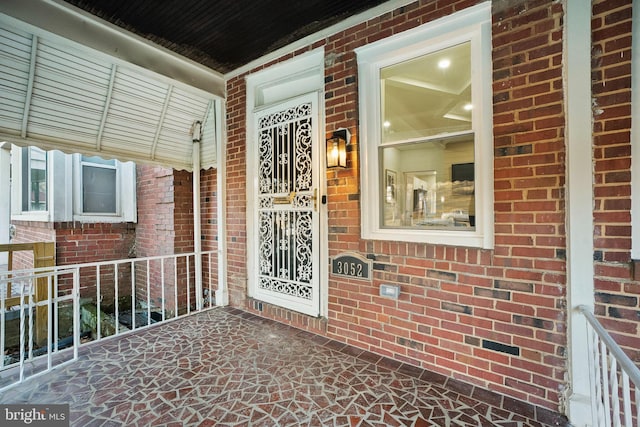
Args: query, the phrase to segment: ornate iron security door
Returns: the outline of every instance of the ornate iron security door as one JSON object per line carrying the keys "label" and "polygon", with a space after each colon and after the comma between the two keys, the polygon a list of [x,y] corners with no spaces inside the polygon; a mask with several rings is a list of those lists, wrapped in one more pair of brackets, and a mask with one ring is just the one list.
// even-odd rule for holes
{"label": "ornate iron security door", "polygon": [[255,298],[314,316],[319,315],[318,239],[317,173],[314,160],[317,152],[317,96],[309,95],[256,113],[257,186],[255,190],[257,211],[255,221],[256,259]]}

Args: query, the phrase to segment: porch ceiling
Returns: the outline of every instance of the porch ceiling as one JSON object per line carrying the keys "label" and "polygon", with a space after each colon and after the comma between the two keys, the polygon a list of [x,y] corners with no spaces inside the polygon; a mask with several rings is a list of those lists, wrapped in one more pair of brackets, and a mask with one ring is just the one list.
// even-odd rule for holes
{"label": "porch ceiling", "polygon": [[314,0],[294,1],[272,0],[65,0],[66,2],[147,39],[219,72],[225,74],[290,43],[330,26],[353,15],[383,3],[388,0]]}
{"label": "porch ceiling", "polygon": [[357,14],[379,6],[371,16],[405,5],[409,0],[315,0],[299,1],[263,0],[30,0],[3,0],[0,4],[0,139],[22,145],[36,145],[44,148],[167,165],[179,169],[192,169],[191,125],[196,119],[205,122],[200,156],[203,168],[216,166],[216,140],[221,139],[221,130],[214,128],[214,114],[222,114],[222,100],[225,94],[224,75],[237,70],[257,59]]}

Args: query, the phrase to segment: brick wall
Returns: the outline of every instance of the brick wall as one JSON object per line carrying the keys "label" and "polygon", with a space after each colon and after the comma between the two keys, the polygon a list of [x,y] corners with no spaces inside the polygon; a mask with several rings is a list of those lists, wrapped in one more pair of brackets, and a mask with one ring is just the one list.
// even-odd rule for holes
{"label": "brick wall", "polygon": [[[329,309],[325,334],[335,339],[554,410],[560,410],[565,372],[565,275],[563,94],[562,89],[562,3],[551,0],[493,2],[495,230],[495,250],[485,250],[399,242],[364,241],[360,237],[360,210],[358,144],[358,93],[355,48],[445,16],[479,1],[416,2],[324,39],[325,56],[337,59],[325,67],[325,113],[327,133],[344,126],[353,134],[347,169],[328,172],[329,256],[350,249],[374,260],[374,279],[372,283],[329,276]],[[258,311],[256,302],[246,301],[246,238],[245,193],[246,179],[245,76],[238,76],[227,83],[228,174],[229,280],[232,304]],[[308,329],[323,329],[313,322],[298,320],[289,311],[272,309],[259,311],[264,315]],[[402,293],[398,302],[377,296],[380,283],[400,284]]]}
{"label": "brick wall", "polygon": [[[136,257],[145,257],[172,254],[175,234],[173,221],[174,207],[173,170],[169,168],[137,164],[136,168],[137,186],[137,203],[138,221],[136,235]],[[147,270],[146,264],[136,266],[136,299],[155,307],[162,306],[162,289],[159,283],[162,276],[162,265],[156,262],[151,262]],[[174,273],[174,266],[165,266],[165,296],[173,295]],[[147,295],[147,274],[153,284],[150,288],[149,296]],[[168,303],[169,299],[165,297],[165,302]],[[173,308],[173,302],[169,306]]]}
{"label": "brick wall", "polygon": [[[124,259],[134,254],[135,225],[127,223],[94,223],[64,222],[50,223],[30,221],[12,221],[17,228],[17,234],[12,243],[47,241],[56,243],[56,265],[64,265],[90,263],[111,260]],[[82,298],[95,299],[97,276],[95,267],[80,269],[80,293]],[[114,295],[114,277],[112,269],[104,268],[101,271],[101,294],[106,305],[110,304]],[[13,269],[33,267],[31,254],[27,252],[17,252]],[[130,283],[130,274],[126,267],[119,271],[119,290],[123,296],[127,290],[126,284]],[[66,282],[60,284],[61,289],[72,284]]]}
{"label": "brick wall", "polygon": [[239,76],[227,82],[227,101],[226,105],[227,115],[227,159],[226,163],[227,173],[227,193],[226,197],[227,209],[227,251],[229,300],[231,305],[242,306],[246,295],[247,277],[247,260],[246,195],[246,121],[245,115],[246,103],[246,93],[245,76]]}
{"label": "brick wall", "polygon": [[[476,259],[491,259],[482,273],[487,284],[473,287],[473,295],[479,298],[473,315],[486,325],[476,329],[473,345],[486,348],[477,355],[492,361],[487,374],[493,376],[491,388],[552,409],[562,400],[566,348],[565,325],[565,254],[564,158],[565,154],[562,79],[562,4],[555,2],[528,2],[504,3],[505,8],[495,8],[493,20],[494,68],[494,173],[495,249],[492,254],[480,253]],[[506,349],[487,347],[492,342],[507,345]],[[512,351],[515,355],[505,359]]]}
{"label": "brick wall", "polygon": [[[79,264],[124,259],[135,255],[135,224],[125,223],[94,223],[60,222],[54,224],[56,235],[56,257],[57,265]],[[94,299],[96,295],[97,271],[95,267],[80,269],[80,297]],[[105,305],[113,304],[115,280],[113,268],[101,268],[100,294]],[[128,268],[122,268],[118,272],[119,295],[125,295],[130,294],[130,272]]]}
{"label": "brick wall", "polygon": [[58,265],[64,265],[123,259],[135,255],[135,224],[127,223],[90,223],[68,222],[56,222],[54,226],[56,233],[56,259]]}
{"label": "brick wall", "polygon": [[[40,222],[20,221],[14,221],[10,222],[16,227],[16,234],[10,243],[52,242],[56,242],[55,231],[52,224]],[[24,269],[29,269],[34,267],[33,262],[33,255],[31,251],[20,251],[14,252],[13,259],[13,270]]]}
{"label": "brick wall", "polygon": [[174,202],[173,169],[138,164],[136,168],[137,184],[137,202],[138,218],[136,242],[136,248],[137,256],[141,257],[172,254],[174,245],[175,233],[173,221]]}
{"label": "brick wall", "polygon": [[174,249],[175,253],[186,253],[193,252],[194,248],[193,240],[194,242],[193,201],[193,180],[192,173],[187,171],[173,171],[174,187],[173,186],[174,195],[174,215],[173,219],[175,240],[174,243]]}
{"label": "brick wall", "polygon": [[636,363],[640,363],[640,274],[630,257],[631,241],[631,227],[630,223],[631,207],[631,141],[630,137],[631,117],[631,2],[622,0],[614,1],[600,0],[593,2],[593,58],[592,88],[594,99],[594,148],[595,170],[594,183],[595,209],[594,213],[596,314],[618,343],[624,347],[627,353]]}
{"label": "brick wall", "polygon": [[[181,171],[155,166],[137,165],[137,174],[138,225],[136,243],[137,257],[145,257],[193,252],[193,202],[192,173],[185,171]],[[164,297],[165,307],[173,313],[176,309],[176,301],[174,287],[177,278],[178,290],[177,303],[181,312],[187,304],[187,274],[189,278],[190,290],[190,302],[195,302],[194,283],[194,260],[191,256],[189,268],[182,259],[175,263],[168,261],[164,263]],[[150,304],[154,307],[162,307],[163,291],[161,284],[163,265],[158,261],[151,261],[148,265],[144,263],[136,263],[136,298],[139,303]],[[149,283],[149,294],[147,294],[147,279]]]}
{"label": "brick wall", "polygon": [[[174,214],[173,218],[175,239],[173,251],[177,254],[194,252],[194,247],[193,241],[194,237],[193,229],[194,225],[193,218],[193,181],[191,172],[183,171],[173,171],[174,187]],[[178,276],[178,299],[179,307],[185,307],[189,304],[193,309],[195,305],[195,260],[191,256],[188,265],[186,261],[179,260],[176,267]]]}

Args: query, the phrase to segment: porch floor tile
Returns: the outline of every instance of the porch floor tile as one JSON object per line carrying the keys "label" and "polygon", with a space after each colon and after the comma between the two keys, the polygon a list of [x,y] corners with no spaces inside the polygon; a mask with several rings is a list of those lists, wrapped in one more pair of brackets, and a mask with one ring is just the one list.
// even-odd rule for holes
{"label": "porch floor tile", "polygon": [[529,407],[525,412],[512,400],[478,389],[449,381],[445,378],[232,308],[215,308],[204,312],[81,348],[79,360],[43,376],[29,380],[3,393],[0,403],[70,404],[72,426],[380,426],[456,426],[540,427],[566,425],[566,420],[549,411]]}

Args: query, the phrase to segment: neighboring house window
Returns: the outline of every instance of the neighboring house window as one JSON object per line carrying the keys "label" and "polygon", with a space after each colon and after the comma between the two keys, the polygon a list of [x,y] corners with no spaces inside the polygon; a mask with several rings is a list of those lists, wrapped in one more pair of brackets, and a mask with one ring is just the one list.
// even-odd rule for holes
{"label": "neighboring house window", "polygon": [[490,1],[450,16],[364,47],[357,50],[360,88],[361,136],[363,159],[362,188],[362,221],[364,238],[449,244],[489,248],[493,246],[492,137],[491,56]]}
{"label": "neighboring house window", "polygon": [[47,153],[39,148],[33,147],[22,147],[22,193],[21,197],[22,203],[22,212],[37,211],[47,211]]}
{"label": "neighboring house window", "polygon": [[106,160],[100,157],[77,154],[65,154],[57,150],[45,151],[36,147],[23,147],[13,146],[11,160],[12,175],[11,188],[11,216],[13,220],[40,221],[119,222],[137,222],[136,179],[136,165],[132,162],[123,162],[113,159]]}
{"label": "neighboring house window", "polygon": [[104,159],[98,156],[92,156],[75,154],[73,164],[74,172],[73,199],[73,219],[85,222],[105,221],[110,222],[119,221],[136,222],[137,218],[136,211],[136,181],[135,164],[131,162],[123,162],[113,159]]}
{"label": "neighboring house window", "polygon": [[82,180],[82,212],[92,214],[115,214],[118,212],[117,205],[117,169],[115,160],[105,160],[99,157],[81,156]]}

